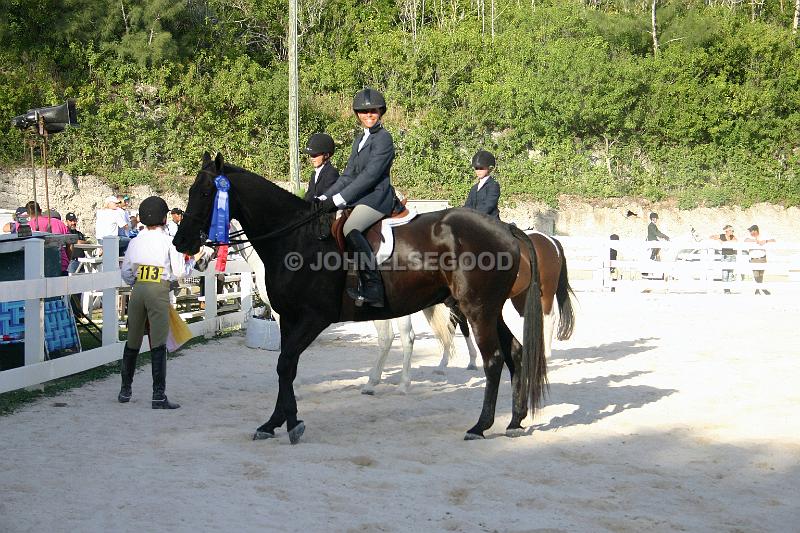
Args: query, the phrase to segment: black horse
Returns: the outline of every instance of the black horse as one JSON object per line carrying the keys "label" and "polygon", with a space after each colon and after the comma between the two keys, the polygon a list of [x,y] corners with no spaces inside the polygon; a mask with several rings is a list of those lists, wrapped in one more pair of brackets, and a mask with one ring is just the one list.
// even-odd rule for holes
{"label": "black horse", "polygon": [[[454,297],[473,328],[475,339],[482,356],[487,380],[482,411],[476,425],[467,431],[465,439],[483,438],[483,434],[494,422],[496,400],[504,360],[512,375],[513,403],[509,433],[520,432],[523,418],[540,404],[546,384],[546,365],[543,338],[543,302],[550,305],[544,312],[551,314],[554,294],[558,288],[562,317],[571,332],[572,315],[568,294],[569,289],[563,253],[546,253],[542,282],[534,241],[521,231],[468,209],[460,208],[421,214],[406,225],[396,227],[392,269],[382,272],[385,288],[385,308],[356,307],[345,291],[346,270],[339,268],[316,268],[325,259],[342,257],[334,240],[320,238],[322,228],[330,229],[331,215],[322,215],[310,204],[256,174],[225,163],[219,153],[213,161],[206,151],[202,168],[190,190],[185,216],[173,241],[178,251],[194,254],[206,241],[216,201],[215,177],[223,174],[230,181],[229,201],[231,218],[237,218],[264,263],[266,284],[271,304],[280,315],[281,351],[277,365],[279,388],[275,409],[268,421],[257,429],[254,439],[274,437],[274,429],[286,423],[291,442],[296,444],[306,427],[297,417],[297,406],[293,386],[300,355],[327,326],[335,322],[386,319],[407,315]],[[524,320],[524,336],[522,345],[515,339],[500,315],[504,303],[509,297]],[[432,253],[421,262],[421,253]]]}

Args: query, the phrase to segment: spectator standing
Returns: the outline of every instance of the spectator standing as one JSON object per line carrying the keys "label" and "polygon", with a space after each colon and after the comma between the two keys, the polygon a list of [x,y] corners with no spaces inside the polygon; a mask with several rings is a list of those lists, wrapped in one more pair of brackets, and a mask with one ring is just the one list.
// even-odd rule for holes
{"label": "spectator standing", "polygon": [[174,237],[182,220],[184,212],[179,208],[175,207],[170,212],[171,219],[167,223],[167,230],[170,236]]}
{"label": "spectator standing", "polygon": [[[647,232],[647,241],[670,241],[669,237],[658,229],[657,224],[659,218],[657,213],[651,212],[649,216],[650,223],[649,221]],[[660,261],[660,248],[652,248],[650,258],[651,260]]]}
{"label": "spectator standing", "polygon": [[[610,266],[610,279],[615,282],[619,280],[619,269],[615,266]],[[612,247],[610,247],[609,257],[610,261],[616,261],[618,257],[618,250]],[[619,234],[612,234],[609,236],[609,240],[614,241],[619,241]],[[615,286],[612,285],[611,292],[615,292]]]}
{"label": "spectator standing", "polygon": [[498,220],[500,219],[498,206],[500,194],[500,186],[492,174],[493,171],[496,166],[496,160],[493,154],[484,150],[480,150],[473,157],[471,162],[477,182],[469,191],[464,207],[470,208]]}
{"label": "spectator standing", "polygon": [[[761,236],[759,226],[754,224],[747,229],[751,235],[743,240],[746,242],[754,242],[760,247],[749,250],[750,263],[766,263],[766,251],[763,246],[771,242],[775,242],[775,239]],[[763,283],[764,270],[753,270],[753,276],[756,283],[759,284]],[[771,295],[770,291],[766,289],[761,289],[757,288],[754,293],[757,295],[762,293],[765,295]]]}
{"label": "spectator standing", "polygon": [[[131,239],[127,235],[128,227],[124,211],[120,208],[119,199],[115,196],[109,196],[104,199],[103,207],[96,212],[96,222],[95,235],[98,243],[101,243],[104,237],[113,236],[119,236],[119,253],[123,256]],[[125,233],[123,235],[119,234],[121,230]]]}
{"label": "spectator standing", "polygon": [[[735,235],[733,227],[729,224],[724,226],[723,233],[709,236],[713,240],[717,240],[723,242],[737,242],[738,240]],[[736,262],[737,253],[736,249],[723,247],[721,250],[723,262]],[[723,282],[730,282],[734,281],[735,277],[733,269],[722,269],[722,278]],[[724,289],[724,293],[731,293],[730,289]]]}
{"label": "spectator standing", "polygon": [[[37,202],[31,201],[26,204],[26,209],[29,219],[28,223],[32,231],[36,231],[57,234],[70,234],[69,230],[65,224],[60,220],[55,218],[49,218],[42,215],[41,208]],[[60,246],[60,255],[61,271],[62,275],[68,275],[69,259],[67,252],[66,246]],[[20,223],[16,221],[15,231],[19,230]]]}
{"label": "spectator standing", "polygon": [[[70,233],[78,236],[77,244],[85,244],[88,242],[85,235],[77,229],[78,218],[74,212],[68,212],[65,217],[65,223]],[[73,274],[77,269],[79,263],[78,259],[85,256],[85,251],[76,249],[70,245],[69,255],[70,257],[70,262],[68,268],[68,273]]]}

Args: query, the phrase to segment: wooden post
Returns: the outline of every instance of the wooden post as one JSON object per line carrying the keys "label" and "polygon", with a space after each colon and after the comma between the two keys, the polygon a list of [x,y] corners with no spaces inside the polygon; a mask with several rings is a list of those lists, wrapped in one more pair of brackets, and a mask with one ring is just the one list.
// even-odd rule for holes
{"label": "wooden post", "polygon": [[[102,345],[104,346],[116,343],[119,341],[118,329],[119,331],[117,304],[117,295],[118,291],[115,286],[114,288],[103,289],[102,302],[103,325],[102,330]],[[103,251],[103,256],[102,271],[105,272],[119,270],[119,238],[115,236],[102,237]]]}
{"label": "wooden post", "polygon": [[293,191],[296,195],[300,190],[299,167],[299,142],[298,119],[298,69],[297,46],[297,0],[289,0],[289,45],[288,49],[289,61],[289,151],[290,177]]}
{"label": "wooden post", "polygon": [[203,337],[208,339],[213,337],[216,332],[215,320],[217,313],[217,299],[216,268],[216,261],[211,261],[204,273],[205,301],[205,311],[204,320],[207,326]]}
{"label": "wooden post", "polygon": [[[24,354],[26,366],[44,361],[45,348],[44,343],[44,306],[42,298],[25,300],[24,318],[25,322]],[[44,240],[40,238],[26,240],[24,247],[24,259],[25,281],[44,279]]]}
{"label": "wooden post", "polygon": [[241,309],[244,314],[243,322],[247,322],[252,315],[253,301],[252,297],[253,291],[253,274],[251,268],[247,264],[247,270],[241,273],[240,289],[241,297],[240,299],[241,303]]}

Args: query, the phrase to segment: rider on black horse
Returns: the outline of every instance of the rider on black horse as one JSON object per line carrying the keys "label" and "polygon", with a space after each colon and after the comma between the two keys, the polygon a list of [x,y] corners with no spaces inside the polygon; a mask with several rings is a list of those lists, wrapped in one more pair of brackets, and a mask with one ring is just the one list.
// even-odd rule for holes
{"label": "rider on black horse", "polygon": [[384,290],[373,252],[363,233],[376,222],[390,215],[399,202],[390,181],[390,171],[395,154],[392,136],[383,127],[381,120],[386,111],[386,103],[382,93],[370,88],[366,88],[356,93],[352,107],[364,131],[356,135],[346,167],[335,184],[317,198],[320,208],[327,213],[348,207],[354,208],[344,225],[344,234],[348,247],[358,254],[357,263],[359,278],[358,291],[348,289],[348,293],[356,302],[357,307],[366,304],[376,307],[384,307]]}

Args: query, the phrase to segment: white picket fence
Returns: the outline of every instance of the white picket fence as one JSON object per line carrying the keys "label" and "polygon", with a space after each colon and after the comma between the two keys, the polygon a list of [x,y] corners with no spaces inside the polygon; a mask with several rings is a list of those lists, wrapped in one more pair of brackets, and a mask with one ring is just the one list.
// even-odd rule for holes
{"label": "white picket fence", "polygon": [[[103,245],[103,264],[100,272],[63,277],[44,277],[44,242],[40,239],[24,240],[25,280],[0,282],[0,301],[25,300],[25,364],[21,367],[0,372],[0,393],[39,384],[109,363],[120,359],[124,343],[119,341],[118,288],[124,285],[120,276],[117,238],[105,238]],[[681,241],[653,242],[558,236],[565,249],[572,287],[577,291],[646,290],[665,292],[722,292],[726,289],[733,293],[752,294],[756,288],[774,291],[798,291],[800,287],[800,243],[771,243],[764,247],[767,254],[767,263],[750,263],[750,251],[756,247],[751,243],[734,243]],[[102,343],[100,347],[51,360],[45,360],[43,298],[95,291],[102,291]],[[191,276],[204,278],[206,301],[203,320],[188,325],[194,336],[212,336],[226,328],[244,324],[252,313],[252,275],[241,275],[241,310],[218,316],[215,269],[212,263],[204,273],[193,272]],[[227,262],[226,274],[251,273],[250,267],[242,260]],[[737,249],[736,262],[720,262],[722,248]],[[764,283],[755,284],[753,270],[765,270]],[[661,261],[649,260],[651,248],[661,248]],[[722,281],[723,270],[733,270],[734,282]],[[610,260],[611,248],[617,250],[617,260]],[[141,350],[149,350],[146,338]]]}
{"label": "white picket fence", "polygon": [[[106,364],[121,359],[124,342],[119,342],[119,324],[117,303],[118,288],[124,286],[119,267],[118,238],[103,238],[103,260],[101,272],[61,277],[44,277],[44,242],[40,239],[24,240],[25,280],[0,282],[0,302],[25,300],[25,315],[24,366],[0,372],[0,393],[35,385]],[[102,343],[100,347],[45,361],[44,298],[102,290]],[[206,304],[203,320],[188,324],[194,336],[212,336],[226,328],[242,324],[252,315],[252,278],[250,267],[243,261],[228,261],[225,273],[249,273],[241,277],[241,310],[218,316],[216,273],[213,262],[204,273],[193,272],[192,277],[204,277]],[[142,351],[150,350],[146,336]]]}
{"label": "white picket fence", "polygon": [[[576,290],[645,290],[664,292],[694,292],[754,294],[756,289],[785,292],[800,290],[800,243],[769,243],[762,247],[746,242],[723,242],[712,240],[696,241],[692,240],[647,242],[633,239],[616,240],[565,236],[557,236],[564,247],[569,269],[571,283]],[[735,261],[722,261],[722,248],[736,250]],[[751,263],[750,258],[762,252],[766,253],[766,263]],[[763,284],[755,283],[753,270],[764,271]],[[660,261],[650,259],[652,248],[660,248]],[[732,270],[733,281],[723,281],[723,270]],[[617,260],[610,259],[612,249],[617,250]]]}

